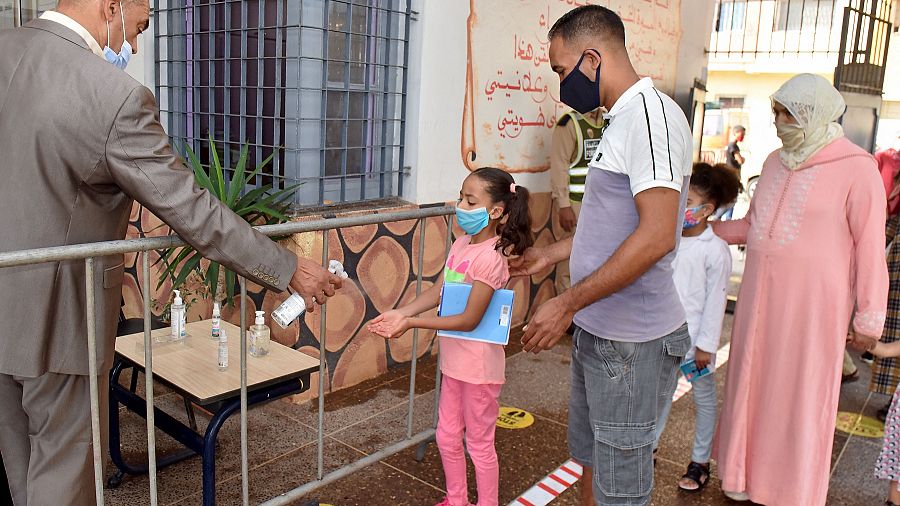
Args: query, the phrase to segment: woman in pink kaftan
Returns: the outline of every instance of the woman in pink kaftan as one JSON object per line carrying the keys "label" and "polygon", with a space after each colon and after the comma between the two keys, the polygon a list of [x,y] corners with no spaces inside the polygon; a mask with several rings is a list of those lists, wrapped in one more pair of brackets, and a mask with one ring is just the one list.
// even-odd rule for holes
{"label": "woman in pink kaftan", "polygon": [[850,325],[861,342],[872,342],[881,335],[886,310],[888,277],[884,253],[885,193],[872,156],[849,141],[836,121],[846,108],[840,94],[823,78],[804,73],[791,79],[772,97],[778,132],[784,146],[767,157],[747,218],[715,224],[715,233],[732,244],[747,244],[746,265],[735,314],[723,409],[717,432],[714,454],[723,489],[730,498],[774,506],[812,506],[825,504],[844,352]]}

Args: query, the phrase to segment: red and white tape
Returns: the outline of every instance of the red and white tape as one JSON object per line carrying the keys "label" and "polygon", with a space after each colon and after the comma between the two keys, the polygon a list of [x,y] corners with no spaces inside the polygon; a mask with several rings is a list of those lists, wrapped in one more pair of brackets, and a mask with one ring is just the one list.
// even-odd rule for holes
{"label": "red and white tape", "polygon": [[[511,502],[508,506],[546,506],[571,487],[582,477],[583,467],[570,459],[565,462],[555,470]],[[673,398],[673,402],[678,400],[691,390],[691,383],[681,376]],[[716,359],[717,368],[723,365],[728,361],[730,349],[730,343],[724,346],[717,352]]]}
{"label": "red and white tape", "polygon": [[570,459],[564,463],[516,499],[511,502],[509,506],[545,506],[555,499],[578,481],[581,477],[583,470],[582,466]]}

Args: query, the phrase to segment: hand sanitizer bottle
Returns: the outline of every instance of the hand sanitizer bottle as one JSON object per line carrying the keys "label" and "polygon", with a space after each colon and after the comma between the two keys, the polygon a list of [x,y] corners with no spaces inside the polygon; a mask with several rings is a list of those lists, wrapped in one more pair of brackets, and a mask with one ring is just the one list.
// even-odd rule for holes
{"label": "hand sanitizer bottle", "polygon": [[270,334],[270,330],[265,324],[264,311],[257,311],[254,325],[250,329],[250,345],[249,350],[250,354],[256,357],[262,357],[268,354],[269,350]]}
{"label": "hand sanitizer bottle", "polygon": [[282,328],[286,328],[306,310],[306,304],[302,297],[295,293],[283,302],[272,314],[272,319]]}
{"label": "hand sanitizer bottle", "polygon": [[185,322],[185,306],[181,297],[180,290],[174,290],[175,297],[170,309],[171,337],[171,341],[181,341],[186,337]]}
{"label": "hand sanitizer bottle", "polygon": [[228,367],[228,352],[227,337],[226,332],[222,330],[218,339],[218,367],[219,371],[226,371]]}
{"label": "hand sanitizer bottle", "polygon": [[[286,328],[295,320],[301,316],[307,310],[305,302],[301,296],[295,293],[287,299],[272,313],[272,317],[279,326]],[[349,278],[341,263],[333,259],[329,263],[329,271],[333,274],[337,275],[343,279]]]}
{"label": "hand sanitizer bottle", "polygon": [[211,339],[216,340],[220,339],[221,329],[221,313],[220,306],[219,302],[215,302],[212,313],[212,320]]}

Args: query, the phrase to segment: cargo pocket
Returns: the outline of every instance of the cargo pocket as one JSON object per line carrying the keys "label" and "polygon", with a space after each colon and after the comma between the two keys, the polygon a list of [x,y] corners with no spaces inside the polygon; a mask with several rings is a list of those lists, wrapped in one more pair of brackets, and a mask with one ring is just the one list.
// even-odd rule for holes
{"label": "cargo pocket", "polygon": [[661,369],[661,376],[659,384],[662,388],[658,391],[660,396],[665,396],[672,395],[676,388],[678,379],[678,366],[683,362],[685,357],[690,350],[692,345],[690,336],[686,325],[664,338],[664,354],[663,359],[664,365]]}
{"label": "cargo pocket", "polygon": [[651,493],[653,482],[652,448],[655,437],[655,423],[649,422],[641,424],[608,424],[594,423],[594,483],[607,497],[624,497],[633,498],[646,496]]}
{"label": "cargo pocket", "polygon": [[664,343],[665,351],[668,356],[678,358],[680,362],[687,354],[691,348],[691,339],[686,325],[685,325],[665,338]]}

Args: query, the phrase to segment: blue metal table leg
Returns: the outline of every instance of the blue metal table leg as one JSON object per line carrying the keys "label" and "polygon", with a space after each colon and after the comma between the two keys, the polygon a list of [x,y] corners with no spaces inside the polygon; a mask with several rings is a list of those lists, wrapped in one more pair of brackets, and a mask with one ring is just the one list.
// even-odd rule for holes
{"label": "blue metal table leg", "polygon": [[215,503],[215,463],[216,443],[218,434],[228,417],[240,408],[240,402],[230,402],[217,411],[209,423],[207,427],[203,442],[203,450],[201,455],[202,461],[203,485],[203,502],[204,506],[213,506]]}
{"label": "blue metal table leg", "polygon": [[[160,469],[198,454],[202,457],[203,487],[203,505],[215,505],[215,447],[218,434],[228,417],[240,409],[240,399],[234,399],[220,404],[202,437],[193,430],[158,408],[154,408],[156,427],[187,447],[187,450],[173,454],[158,460],[156,468]],[[128,388],[118,383],[124,364],[118,359],[110,373],[109,431],[110,457],[118,469],[117,473],[108,480],[108,486],[114,487],[120,484],[125,474],[140,475],[148,472],[147,466],[132,466],[125,462],[121,454],[121,441],[119,411],[120,404],[139,416],[146,418],[146,401]],[[308,384],[308,375],[303,379],[296,379],[277,384],[251,394],[248,398],[248,407],[291,394],[301,393]]]}
{"label": "blue metal table leg", "polygon": [[121,362],[117,361],[110,373],[110,392],[108,405],[109,407],[109,427],[108,425],[109,449],[110,457],[113,463],[117,467],[115,474],[107,479],[107,486],[114,489],[120,485],[125,474],[125,463],[121,456],[120,437],[119,402],[112,391],[113,382],[117,382],[121,369]]}
{"label": "blue metal table leg", "polygon": [[[118,359],[110,373],[109,412],[109,449],[110,457],[117,469],[116,473],[107,480],[107,484],[111,489],[120,485],[125,474],[138,475],[148,473],[148,465],[135,466],[127,463],[121,453],[121,442],[119,408],[120,404],[142,417],[146,419],[146,405],[143,399],[118,382],[122,371],[126,366]],[[176,429],[181,424],[158,409],[154,409],[158,420],[157,426],[186,446],[187,450],[175,453],[162,458],[157,461],[157,468],[160,469],[184,460],[200,453],[201,443],[199,435],[194,434],[192,439],[185,431]]]}
{"label": "blue metal table leg", "polygon": [[[203,439],[202,459],[203,481],[203,506],[215,506],[215,460],[216,440],[219,432],[224,423],[232,414],[240,409],[240,400],[235,400],[224,403],[216,412],[210,421]],[[268,389],[251,393],[248,397],[248,407],[290,394],[303,392],[306,382],[294,380]]]}

